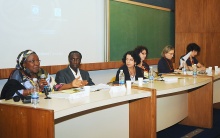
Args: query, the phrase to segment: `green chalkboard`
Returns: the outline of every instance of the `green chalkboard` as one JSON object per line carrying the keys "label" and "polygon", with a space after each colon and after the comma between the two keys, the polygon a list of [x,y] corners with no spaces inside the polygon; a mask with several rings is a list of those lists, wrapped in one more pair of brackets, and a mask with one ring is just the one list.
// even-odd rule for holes
{"label": "green chalkboard", "polygon": [[162,50],[166,45],[170,45],[174,46],[174,12],[160,10],[129,4],[119,2],[115,1],[110,1],[110,61],[116,61],[121,60],[124,53],[130,50],[132,50],[138,45],[143,45],[147,47],[149,51],[148,59],[153,58],[160,58],[160,54]]}

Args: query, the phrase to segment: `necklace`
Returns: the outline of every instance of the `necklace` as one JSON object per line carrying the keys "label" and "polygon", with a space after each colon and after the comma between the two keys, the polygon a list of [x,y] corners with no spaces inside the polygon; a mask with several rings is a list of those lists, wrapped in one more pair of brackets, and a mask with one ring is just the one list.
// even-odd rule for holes
{"label": "necklace", "polygon": [[190,57],[190,60],[192,66],[194,63],[193,59]]}
{"label": "necklace", "polygon": [[164,56],[164,58],[166,61],[169,67],[170,71],[174,70],[172,65],[170,65],[170,63]]}
{"label": "necklace", "polygon": [[134,66],[133,68],[133,72],[128,68],[129,73],[130,77],[130,78],[134,78],[136,74],[136,71]]}
{"label": "necklace", "polygon": [[34,86],[34,83],[31,77],[27,75],[22,71],[23,72],[21,72],[23,76],[23,80],[27,80],[31,82],[30,83]]}

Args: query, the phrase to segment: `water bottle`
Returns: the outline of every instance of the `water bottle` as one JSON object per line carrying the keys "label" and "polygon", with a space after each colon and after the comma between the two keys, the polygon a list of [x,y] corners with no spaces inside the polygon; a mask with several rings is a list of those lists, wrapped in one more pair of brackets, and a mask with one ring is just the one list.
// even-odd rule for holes
{"label": "water bottle", "polygon": [[37,105],[39,102],[39,88],[37,80],[37,78],[33,78],[33,91],[31,95],[31,102],[33,105]]}
{"label": "water bottle", "polygon": [[150,68],[148,75],[149,73],[149,77],[148,77],[150,82],[153,82],[154,80],[154,76],[153,67],[151,65]]}
{"label": "water bottle", "polygon": [[184,60],[182,63],[182,72],[185,76],[186,74],[186,62]]}
{"label": "water bottle", "polygon": [[121,71],[120,69],[119,78],[119,85],[124,85],[125,83],[125,76],[122,69]]}
{"label": "water bottle", "polygon": [[148,73],[149,72],[145,70],[144,73],[144,77],[147,78],[149,77]]}
{"label": "water bottle", "polygon": [[195,63],[193,66],[193,77],[197,77],[197,67]]}

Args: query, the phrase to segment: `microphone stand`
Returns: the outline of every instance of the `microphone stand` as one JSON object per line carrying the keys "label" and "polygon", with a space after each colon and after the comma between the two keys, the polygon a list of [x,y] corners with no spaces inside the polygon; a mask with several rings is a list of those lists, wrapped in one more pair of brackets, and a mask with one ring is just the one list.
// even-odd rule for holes
{"label": "microphone stand", "polygon": [[49,93],[48,91],[48,87],[46,86],[44,86],[44,92],[46,97],[43,99],[51,99],[51,97],[48,97]]}

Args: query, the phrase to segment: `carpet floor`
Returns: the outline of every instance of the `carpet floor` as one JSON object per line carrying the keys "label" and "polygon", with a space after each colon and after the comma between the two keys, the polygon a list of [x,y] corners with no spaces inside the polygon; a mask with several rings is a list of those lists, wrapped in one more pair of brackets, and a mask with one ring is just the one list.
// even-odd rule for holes
{"label": "carpet floor", "polygon": [[[183,125],[177,124],[168,128],[157,133],[157,138],[191,138],[189,137],[198,138],[220,138],[220,109],[215,109],[214,107],[213,112],[213,127],[211,129],[195,127]],[[195,132],[197,131],[195,130],[202,130],[201,132],[195,135],[191,136],[190,135]]]}

